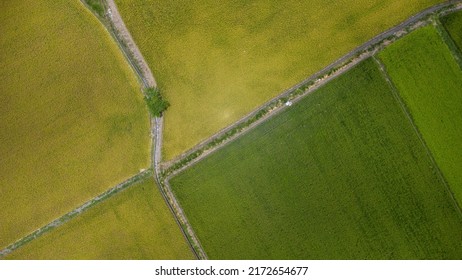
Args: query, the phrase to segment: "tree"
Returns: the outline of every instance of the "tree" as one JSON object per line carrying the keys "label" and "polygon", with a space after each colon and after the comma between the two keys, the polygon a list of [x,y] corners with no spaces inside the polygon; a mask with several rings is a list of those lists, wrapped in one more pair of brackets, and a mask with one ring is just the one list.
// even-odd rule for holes
{"label": "tree", "polygon": [[145,90],[145,96],[144,98],[151,114],[154,116],[158,117],[162,116],[162,114],[170,105],[168,101],[164,100],[160,93],[159,89],[155,87],[150,87]]}

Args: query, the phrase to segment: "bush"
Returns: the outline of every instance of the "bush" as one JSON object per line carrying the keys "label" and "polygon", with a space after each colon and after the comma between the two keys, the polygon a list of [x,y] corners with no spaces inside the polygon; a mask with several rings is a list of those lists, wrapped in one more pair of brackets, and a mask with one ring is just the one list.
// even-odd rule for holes
{"label": "bush", "polygon": [[85,0],[86,4],[97,14],[101,17],[104,17],[105,11],[105,9],[103,3],[102,4],[101,0]]}
{"label": "bush", "polygon": [[169,102],[163,99],[158,88],[150,87],[152,88],[147,88],[145,91],[145,98],[144,98],[146,102],[150,112],[153,116],[160,117],[165,110],[170,106]]}

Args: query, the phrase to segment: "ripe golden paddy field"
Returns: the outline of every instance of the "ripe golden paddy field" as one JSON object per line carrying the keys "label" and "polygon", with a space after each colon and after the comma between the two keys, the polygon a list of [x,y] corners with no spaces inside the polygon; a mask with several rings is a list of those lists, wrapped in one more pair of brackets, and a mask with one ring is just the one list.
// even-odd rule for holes
{"label": "ripe golden paddy field", "polygon": [[149,156],[150,142],[148,113],[145,107],[137,79],[110,36],[94,16],[78,1],[47,1],[17,0],[19,1],[0,1],[0,92],[2,100],[0,106],[0,196],[2,201],[0,209],[0,247],[3,248],[20,238],[48,223],[109,188],[149,166]]}
{"label": "ripe golden paddy field", "polygon": [[151,178],[130,187],[126,190],[95,206],[86,212],[53,231],[44,235],[19,249],[7,257],[11,259],[194,259],[194,256],[167,206],[164,201],[159,190]]}

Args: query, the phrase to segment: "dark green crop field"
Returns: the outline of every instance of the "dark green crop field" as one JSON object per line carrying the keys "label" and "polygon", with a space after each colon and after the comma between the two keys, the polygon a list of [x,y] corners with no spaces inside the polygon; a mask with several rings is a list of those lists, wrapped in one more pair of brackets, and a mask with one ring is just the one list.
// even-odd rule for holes
{"label": "dark green crop field", "polygon": [[461,11],[454,13],[450,14],[447,16],[442,18],[441,20],[444,26],[454,41],[458,46],[461,51],[462,51],[462,11]]}
{"label": "dark green crop field", "polygon": [[427,145],[432,153],[445,178],[451,187],[461,206],[462,204],[462,99],[462,72],[447,46],[439,36],[436,30],[432,27],[426,27],[416,31],[410,35],[387,48],[379,55],[386,65],[390,76],[398,89]]}
{"label": "dark green crop field", "polygon": [[214,259],[406,259],[462,259],[462,220],[453,203],[447,190],[436,174],[427,153],[373,61],[368,60],[291,107],[172,179],[171,185],[209,257]]}

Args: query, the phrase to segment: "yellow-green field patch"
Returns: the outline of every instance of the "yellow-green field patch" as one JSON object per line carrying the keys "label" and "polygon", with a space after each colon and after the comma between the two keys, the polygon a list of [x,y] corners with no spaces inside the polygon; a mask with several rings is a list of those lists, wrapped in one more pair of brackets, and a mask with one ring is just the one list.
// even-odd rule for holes
{"label": "yellow-green field patch", "polygon": [[165,0],[116,0],[123,19],[152,70],[157,81],[171,105],[165,115],[164,154],[167,160],[183,152],[222,128],[234,122],[267,100],[326,66],[352,49],[425,8],[442,1],[436,0],[410,0],[405,3],[401,0],[352,0],[330,1],[319,0],[309,1],[266,1],[223,1],[201,0],[197,1]]}
{"label": "yellow-green field patch", "polygon": [[2,200],[0,211],[0,248],[4,247],[69,211],[112,186],[137,173],[142,168],[149,166],[149,123],[148,116],[136,78],[108,33],[91,13],[78,1],[45,1],[17,0],[19,1],[0,1],[0,92],[2,100],[0,106],[0,196]]}
{"label": "yellow-green field patch", "polygon": [[159,191],[151,178],[142,183],[133,186],[96,206],[66,224],[20,248],[7,258],[13,259],[193,259],[194,256]]}
{"label": "yellow-green field patch", "polygon": [[430,26],[416,31],[401,40],[390,46],[380,53],[380,57],[386,66],[387,70],[410,112],[417,126],[446,180],[452,188],[454,194],[460,205],[462,205],[462,112],[462,72],[450,50],[439,35],[434,27]]}

